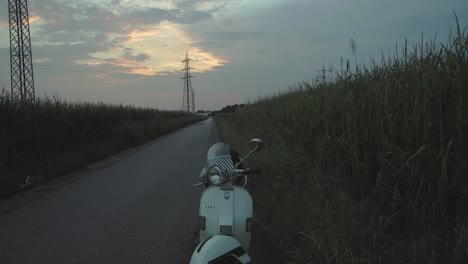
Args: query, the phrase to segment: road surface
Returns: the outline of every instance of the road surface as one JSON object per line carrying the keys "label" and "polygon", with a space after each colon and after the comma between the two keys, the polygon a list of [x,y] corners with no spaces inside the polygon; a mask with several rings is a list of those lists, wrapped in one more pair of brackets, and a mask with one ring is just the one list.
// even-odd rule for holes
{"label": "road surface", "polygon": [[203,166],[208,148],[214,143],[220,140],[213,121],[210,119],[182,129],[142,146],[138,150],[112,163],[94,170],[86,176],[69,182],[39,198],[0,215],[0,263],[7,264],[58,263],[62,264],[83,263],[166,263],[171,264],[188,263],[192,252],[192,238],[198,224],[198,203],[203,188],[192,188],[192,184],[197,182],[198,176]]}

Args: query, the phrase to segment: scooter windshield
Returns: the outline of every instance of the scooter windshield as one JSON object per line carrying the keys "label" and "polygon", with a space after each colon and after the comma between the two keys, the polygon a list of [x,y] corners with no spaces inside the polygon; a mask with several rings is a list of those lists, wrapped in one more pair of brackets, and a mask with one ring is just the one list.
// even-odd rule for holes
{"label": "scooter windshield", "polygon": [[223,157],[228,156],[230,157],[230,148],[229,144],[225,143],[216,143],[209,148],[207,155],[207,160],[212,160],[214,159]]}
{"label": "scooter windshield", "polygon": [[205,182],[209,179],[207,174],[209,169],[213,166],[218,166],[222,172],[223,175],[219,175],[228,178],[232,177],[234,170],[234,165],[231,157],[229,144],[223,143],[217,143],[212,145],[208,151],[207,160],[205,164],[199,177],[200,182]]}

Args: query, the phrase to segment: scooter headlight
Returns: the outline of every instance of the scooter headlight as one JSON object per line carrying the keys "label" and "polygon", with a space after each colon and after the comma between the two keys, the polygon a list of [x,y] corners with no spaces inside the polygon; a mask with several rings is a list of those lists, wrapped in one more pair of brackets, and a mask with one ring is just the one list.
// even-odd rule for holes
{"label": "scooter headlight", "polygon": [[222,172],[221,169],[217,166],[212,166],[209,170],[207,174],[208,178],[213,185],[219,185],[225,182],[227,180],[222,176]]}

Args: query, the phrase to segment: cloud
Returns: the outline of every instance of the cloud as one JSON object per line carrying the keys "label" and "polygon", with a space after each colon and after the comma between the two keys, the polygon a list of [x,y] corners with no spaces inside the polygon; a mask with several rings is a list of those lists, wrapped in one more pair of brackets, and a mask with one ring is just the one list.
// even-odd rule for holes
{"label": "cloud", "polygon": [[196,44],[202,47],[207,49],[220,48],[225,48],[231,46],[233,43],[250,39],[256,38],[260,38],[264,35],[264,31],[212,31],[214,32],[209,32],[205,35],[203,37],[200,41],[196,42]]}
{"label": "cloud", "polygon": [[[370,57],[379,57],[381,50],[395,49],[395,42],[418,40],[423,32],[430,36],[439,31],[438,40],[445,41],[450,26],[454,26],[453,10],[457,11],[461,26],[466,25],[468,4],[465,0],[430,1],[424,0],[405,1],[345,0],[113,0],[42,0],[29,2],[30,9],[34,70],[38,92],[57,90],[72,99],[104,100],[175,109],[179,108],[182,85],[180,68],[187,49],[192,60],[191,65],[197,78],[192,81],[197,94],[197,106],[207,109],[214,109],[245,99],[283,89],[296,82],[314,78],[321,67],[331,63],[338,67],[340,57],[352,56],[348,44],[352,36],[358,43],[357,60],[366,60]],[[8,0],[0,0],[0,84],[9,84],[8,15],[6,8]]]}
{"label": "cloud", "polygon": [[[224,65],[226,61],[197,46],[196,42],[184,32],[183,25],[196,23],[211,17],[210,13],[195,9],[190,5],[181,8],[182,2],[164,1],[127,1],[123,0],[99,1],[43,0],[40,4],[34,2],[30,8],[32,17],[35,22],[31,24],[34,54],[40,54],[39,60],[44,61],[48,57],[57,57],[69,59],[69,64],[93,67],[95,69],[108,70],[110,74],[115,73],[149,75],[175,71],[183,67],[181,61],[186,50],[190,50],[190,55],[201,60],[194,72],[203,72],[212,70],[216,67]],[[0,15],[0,22],[4,20]],[[49,50],[53,46],[53,51]]]}
{"label": "cloud", "polygon": [[142,62],[146,61],[151,58],[150,57],[148,54],[143,53],[139,53],[135,55],[132,53],[131,49],[127,48],[120,57],[129,61]]}

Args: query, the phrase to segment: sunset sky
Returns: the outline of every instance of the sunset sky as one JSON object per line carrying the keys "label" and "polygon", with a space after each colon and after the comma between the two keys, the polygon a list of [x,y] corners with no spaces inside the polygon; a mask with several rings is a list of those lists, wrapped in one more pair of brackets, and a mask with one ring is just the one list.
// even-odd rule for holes
{"label": "sunset sky", "polygon": [[[353,58],[349,45],[350,38],[356,39],[358,60],[366,62],[372,57],[379,58],[382,51],[386,54],[395,49],[396,42],[403,44],[406,37],[410,43],[421,39],[421,32],[432,39],[436,33],[438,42],[447,42],[450,28],[455,29],[453,10],[457,12],[461,26],[465,27],[468,23],[468,0],[204,0],[29,0],[36,96],[56,95],[67,100],[118,103],[174,110],[181,109],[183,83],[181,69],[186,49],[192,59],[196,105],[197,109],[218,109],[229,104],[241,103],[286,89],[292,84],[313,79],[322,65],[339,67],[341,58]],[[10,87],[8,16],[8,0],[0,0],[0,86]]]}

